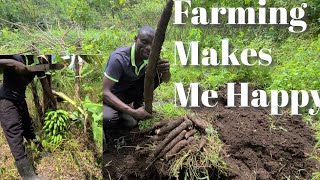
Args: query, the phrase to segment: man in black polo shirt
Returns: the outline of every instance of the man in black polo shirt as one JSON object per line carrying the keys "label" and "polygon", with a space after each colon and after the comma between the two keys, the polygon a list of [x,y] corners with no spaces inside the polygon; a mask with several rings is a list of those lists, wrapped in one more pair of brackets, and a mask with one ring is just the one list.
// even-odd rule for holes
{"label": "man in black polo shirt", "polygon": [[35,174],[32,164],[28,158],[23,143],[23,137],[27,140],[34,140],[35,136],[25,97],[26,88],[36,75],[40,79],[44,92],[48,94],[55,108],[56,106],[56,102],[48,83],[44,72],[29,72],[26,65],[33,63],[33,56],[29,56],[28,57],[18,55],[8,56],[0,55],[0,67],[3,71],[3,83],[0,89],[0,120],[1,124],[12,153],[13,154],[18,171],[22,179],[31,180],[45,179],[46,178],[41,178]]}
{"label": "man in black polo shirt", "polygon": [[[105,69],[103,80],[104,95],[103,100],[104,104],[103,109],[103,116],[104,130],[116,128],[120,126],[125,127],[130,129],[135,127],[137,124],[137,120],[148,119],[152,116],[147,112],[146,112],[143,106],[144,78],[153,39],[155,34],[155,30],[152,27],[146,26],[140,29],[137,36],[135,38],[135,43],[130,47],[121,47],[115,50],[110,56]],[[168,82],[170,79],[170,66],[169,61],[158,60],[157,71],[155,79],[155,88],[162,82]],[[132,106],[128,105],[132,103],[134,104]]]}

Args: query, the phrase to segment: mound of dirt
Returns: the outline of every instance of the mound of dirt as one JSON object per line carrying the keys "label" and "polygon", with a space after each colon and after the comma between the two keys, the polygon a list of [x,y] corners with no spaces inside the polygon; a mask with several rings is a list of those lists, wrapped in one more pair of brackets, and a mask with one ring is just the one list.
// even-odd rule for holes
{"label": "mound of dirt", "polygon": [[128,131],[117,132],[119,131],[112,131],[111,138],[116,137],[115,141],[109,144],[104,144],[103,169],[103,177],[108,180],[111,179],[136,180],[145,179],[143,180],[156,179],[160,179],[162,178],[166,179],[169,177],[162,177],[161,173],[158,172],[158,170],[151,167],[146,170],[148,166],[148,157],[151,152],[145,149],[149,149],[145,146],[150,142],[147,137],[140,136],[137,129],[130,132]]}
{"label": "mound of dirt", "polygon": [[[220,138],[225,144],[221,155],[229,167],[229,173],[224,177],[217,178],[220,179],[258,179],[262,180],[275,179],[284,179],[291,178],[310,179],[312,172],[318,168],[318,163],[314,160],[310,159],[309,155],[312,151],[315,144],[314,132],[308,128],[299,116],[281,115],[283,116],[270,116],[266,109],[258,108],[226,108],[225,103],[226,89],[224,88],[219,93],[220,96],[218,105],[213,108],[202,108],[192,109],[197,116],[210,122],[213,126],[220,134]],[[157,160],[147,171],[148,164],[147,159],[151,152],[147,151],[146,145],[150,143],[150,138],[138,136],[136,132],[122,132],[116,144],[120,149],[105,146],[103,175],[105,179],[168,179],[167,165],[165,161]],[[237,87],[237,93],[241,89]],[[238,98],[235,102],[239,102]]]}
{"label": "mound of dirt", "polygon": [[[314,133],[302,120],[302,116],[293,116],[286,114],[279,116],[270,116],[267,109],[259,108],[226,108],[223,100],[220,101],[214,110],[206,108],[200,108],[196,111],[199,116],[206,117],[210,120],[220,134],[220,139],[225,143],[223,154],[224,160],[229,166],[231,170],[227,179],[259,179],[263,180],[272,179],[280,179],[291,178],[310,179],[312,173],[316,169],[318,165],[316,161],[309,158],[309,154],[311,153],[316,142],[314,137]],[[226,97],[226,90],[224,87],[219,94],[222,97]],[[240,93],[240,88],[238,85],[236,92]],[[235,100],[239,103],[239,99]]]}

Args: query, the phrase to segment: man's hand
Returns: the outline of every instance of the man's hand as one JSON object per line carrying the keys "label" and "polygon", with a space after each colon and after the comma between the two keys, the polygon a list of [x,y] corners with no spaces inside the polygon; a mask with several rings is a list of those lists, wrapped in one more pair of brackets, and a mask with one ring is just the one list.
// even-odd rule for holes
{"label": "man's hand", "polygon": [[160,78],[162,82],[167,82],[169,81],[171,76],[170,71],[170,62],[166,60],[161,60],[161,58],[158,62],[157,66],[158,72],[160,76]]}
{"label": "man's hand", "polygon": [[166,60],[162,60],[160,59],[157,64],[157,67],[159,71],[159,73],[164,73],[169,72],[170,68],[170,62]]}
{"label": "man's hand", "polygon": [[145,107],[141,107],[135,110],[134,111],[132,115],[133,117],[137,119],[143,119],[141,120],[146,119],[153,117],[151,115],[151,114],[148,113],[144,108]]}

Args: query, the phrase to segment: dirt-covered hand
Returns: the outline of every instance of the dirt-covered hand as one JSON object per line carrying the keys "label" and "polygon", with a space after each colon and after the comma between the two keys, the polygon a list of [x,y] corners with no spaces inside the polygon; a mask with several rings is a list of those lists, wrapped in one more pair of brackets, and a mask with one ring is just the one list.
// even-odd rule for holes
{"label": "dirt-covered hand", "polygon": [[141,120],[146,119],[153,117],[150,115],[152,114],[150,114],[146,111],[144,107],[141,107],[139,108],[134,111],[133,117],[137,119],[143,119]]}
{"label": "dirt-covered hand", "polygon": [[160,59],[157,64],[157,67],[160,73],[164,73],[169,72],[170,68],[170,62],[166,60],[162,60]]}
{"label": "dirt-covered hand", "polygon": [[20,74],[26,74],[30,71],[28,70],[26,65],[20,62],[16,61],[14,63],[13,69],[14,67],[14,71]]}

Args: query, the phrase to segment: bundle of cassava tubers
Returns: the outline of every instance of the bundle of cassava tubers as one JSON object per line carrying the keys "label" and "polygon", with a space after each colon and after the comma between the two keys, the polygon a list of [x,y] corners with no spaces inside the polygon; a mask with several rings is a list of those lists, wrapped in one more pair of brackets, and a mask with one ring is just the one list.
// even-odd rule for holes
{"label": "bundle of cassava tubers", "polygon": [[[147,129],[142,130],[140,133],[145,135],[149,134],[152,141],[159,141],[155,149],[152,154],[152,159],[155,160],[159,158],[163,158],[167,161],[182,151],[190,145],[196,145],[198,150],[202,150],[206,143],[207,139],[205,133],[206,128],[208,128],[208,124],[206,121],[199,119],[195,117],[188,116],[184,116],[176,120],[167,121],[169,120],[164,120],[157,122],[151,127]],[[200,140],[194,137],[194,136],[198,131],[201,136]]]}

